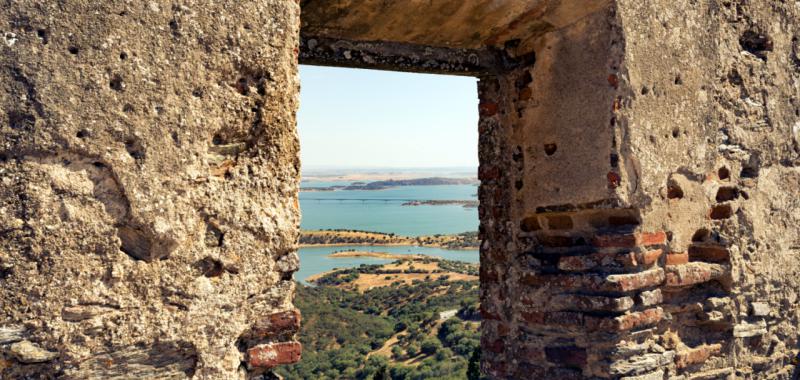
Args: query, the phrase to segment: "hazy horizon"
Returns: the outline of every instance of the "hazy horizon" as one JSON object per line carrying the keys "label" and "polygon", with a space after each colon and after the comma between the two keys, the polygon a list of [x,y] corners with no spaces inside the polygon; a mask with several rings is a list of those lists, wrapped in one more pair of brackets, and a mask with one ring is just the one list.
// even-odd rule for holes
{"label": "hazy horizon", "polygon": [[322,67],[300,65],[301,102],[298,114],[298,125],[301,147],[301,160],[304,172],[311,170],[384,170],[477,168],[478,120],[477,78]]}

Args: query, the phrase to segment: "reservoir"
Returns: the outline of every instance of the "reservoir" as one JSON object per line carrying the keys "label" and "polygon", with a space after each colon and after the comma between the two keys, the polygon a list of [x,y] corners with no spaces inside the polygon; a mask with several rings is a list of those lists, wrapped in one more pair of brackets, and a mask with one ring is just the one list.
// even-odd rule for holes
{"label": "reservoir", "polygon": [[[436,186],[403,186],[380,190],[349,190],[300,192],[300,201],[302,213],[301,228],[305,230],[330,229],[350,229],[388,233],[409,236],[444,234],[452,234],[478,230],[478,212],[476,207],[466,208],[460,205],[440,205],[404,206],[403,203],[413,200],[477,200],[477,185],[438,185]],[[328,186],[332,183],[304,182],[303,187]]]}
{"label": "reservoir", "polygon": [[[478,230],[478,208],[458,205],[431,205],[409,206],[402,204],[414,200],[476,200],[477,185],[436,185],[432,186],[403,186],[380,190],[300,191],[300,202],[302,214],[301,228],[305,230],[332,229],[348,229],[381,232],[409,236],[461,233]],[[366,257],[332,258],[327,256],[333,252],[345,250],[355,250],[385,252],[399,254],[422,254],[453,260],[475,263],[479,261],[478,250],[452,250],[428,247],[394,246],[323,246],[299,249],[300,269],[295,275],[295,279],[304,283],[309,276],[339,268],[355,267],[364,264],[384,264],[394,260]],[[302,187],[321,187],[350,184],[350,182],[304,182]]]}

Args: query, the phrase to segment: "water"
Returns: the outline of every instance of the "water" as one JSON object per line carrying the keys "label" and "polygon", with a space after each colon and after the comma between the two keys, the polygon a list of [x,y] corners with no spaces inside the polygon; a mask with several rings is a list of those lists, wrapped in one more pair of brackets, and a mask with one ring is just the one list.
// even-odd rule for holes
{"label": "water", "polygon": [[[350,190],[315,192],[300,192],[301,209],[303,216],[301,228],[306,230],[325,229],[352,229],[390,233],[408,236],[414,236],[440,234],[451,234],[469,231],[478,231],[478,217],[477,208],[468,208],[458,205],[436,206],[403,206],[402,203],[411,200],[476,200],[477,185],[443,185],[441,186],[404,186],[381,190]],[[303,187],[330,186],[324,182],[304,182]]]}
{"label": "water", "polygon": [[[351,229],[391,233],[408,236],[460,233],[479,229],[477,208],[466,208],[459,205],[437,206],[401,206],[409,200],[476,200],[477,185],[444,185],[439,186],[406,186],[380,190],[348,190],[317,192],[300,192],[300,201],[303,219],[300,227],[307,230],[324,229]],[[351,249],[402,254],[424,254],[446,259],[477,263],[479,259],[478,250],[452,250],[424,247],[394,246],[337,246],[304,248],[299,250],[301,265],[294,277],[303,283],[310,276],[337,268],[355,267],[364,264],[382,264],[395,261],[368,257],[340,258],[326,257],[332,252]],[[302,187],[323,187],[337,185],[349,185],[351,181],[303,181]]]}
{"label": "water", "polygon": [[307,277],[338,268],[345,268],[356,267],[362,264],[382,264],[389,263],[396,260],[373,258],[369,257],[335,258],[327,257],[333,252],[345,250],[384,252],[399,254],[422,254],[452,260],[479,263],[479,255],[477,250],[451,250],[427,247],[395,246],[336,246],[332,247],[318,247],[300,248],[301,263],[299,271],[295,273],[295,278],[306,284]]}

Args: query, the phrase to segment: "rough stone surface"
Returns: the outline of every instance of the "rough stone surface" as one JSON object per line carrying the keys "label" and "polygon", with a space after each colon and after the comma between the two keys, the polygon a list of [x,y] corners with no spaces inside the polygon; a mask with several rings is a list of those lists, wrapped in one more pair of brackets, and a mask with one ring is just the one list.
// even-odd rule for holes
{"label": "rough stone surface", "polygon": [[[291,273],[296,270],[298,146],[294,123],[298,91],[296,57],[310,63],[479,76],[479,116],[482,371],[491,379],[548,378],[718,379],[732,377],[790,379],[798,352],[800,249],[800,7],[796,1],[715,0],[495,1],[264,0],[256,3],[195,1],[134,3],[34,0],[8,3],[1,8],[0,151],[0,338],[0,374],[10,377],[65,375],[69,378],[183,377],[231,379],[261,375],[265,368],[300,359],[300,346],[291,340],[299,320],[293,312]],[[25,340],[58,355],[45,363],[23,366],[8,349]]]}
{"label": "rough stone surface", "polygon": [[0,379],[71,377],[75,379],[158,378],[245,379],[245,345],[240,339],[260,317],[292,308],[294,262],[299,218],[297,199],[299,169],[295,114],[298,90],[296,51],[299,41],[299,5],[294,1],[155,1],[137,2],[69,0],[60,2],[34,0],[5,2],[0,7],[0,33],[14,38],[0,41],[0,298],[0,330],[17,324],[26,326],[28,339],[44,350],[58,354],[47,363],[22,366],[30,359],[0,346],[0,358],[13,364],[0,367]]}

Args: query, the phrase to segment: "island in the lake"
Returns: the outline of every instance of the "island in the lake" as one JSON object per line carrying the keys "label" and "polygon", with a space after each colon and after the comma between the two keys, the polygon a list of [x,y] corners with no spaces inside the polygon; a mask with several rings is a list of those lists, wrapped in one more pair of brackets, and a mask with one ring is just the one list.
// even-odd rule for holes
{"label": "island in the lake", "polygon": [[382,252],[358,250],[343,250],[334,252],[328,255],[328,257],[335,258],[369,257],[384,259],[423,259],[431,256],[416,254],[398,254],[386,252]]}
{"label": "island in the lake", "polygon": [[436,206],[457,205],[461,205],[465,208],[475,208],[479,206],[479,201],[475,200],[415,200],[413,201],[409,201],[402,204],[404,206],[421,206],[425,205]]}
{"label": "island in the lake", "polygon": [[441,234],[413,237],[397,235],[392,233],[339,229],[331,229],[327,230],[307,230],[301,231],[299,242],[301,247],[326,246],[347,246],[360,245],[367,246],[371,245],[394,246],[419,246],[452,249],[478,249],[480,244],[477,231],[467,232],[451,235],[445,235]]}

